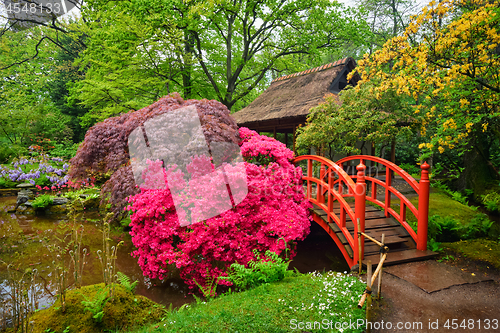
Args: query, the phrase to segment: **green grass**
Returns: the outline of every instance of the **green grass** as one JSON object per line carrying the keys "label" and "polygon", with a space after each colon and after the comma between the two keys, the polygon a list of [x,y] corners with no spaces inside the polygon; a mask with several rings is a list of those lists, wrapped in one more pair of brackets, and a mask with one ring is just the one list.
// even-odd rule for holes
{"label": "green grass", "polygon": [[462,254],[468,258],[474,260],[478,260],[486,262],[491,263],[491,265],[500,270],[500,241],[495,241],[487,239],[475,239],[473,240],[460,241],[451,243],[443,243],[442,246],[449,249]]}
{"label": "green grass", "polygon": [[[151,332],[288,332],[296,328],[300,331],[315,332],[322,332],[333,326],[333,332],[341,331],[335,329],[335,323],[347,322],[365,318],[364,310],[356,308],[365,286],[357,277],[334,272],[329,272],[324,275],[317,274],[289,277],[279,282],[264,285],[242,292],[223,295],[208,302],[201,302],[170,312],[161,322],[141,329],[136,333]],[[364,326],[357,329],[348,329],[343,332],[363,332]],[[298,325],[303,322],[303,327]]]}
{"label": "green grass", "polygon": [[[455,219],[463,224],[470,222],[478,213],[476,210],[453,199],[441,190],[437,189],[434,192],[430,193],[429,202],[429,216],[437,215],[442,216],[447,216]],[[398,214],[400,207],[400,199],[391,199],[391,206]],[[417,222],[417,218],[413,215],[409,209],[407,209],[407,218],[408,222]],[[418,197],[410,197],[410,201],[418,210]]]}

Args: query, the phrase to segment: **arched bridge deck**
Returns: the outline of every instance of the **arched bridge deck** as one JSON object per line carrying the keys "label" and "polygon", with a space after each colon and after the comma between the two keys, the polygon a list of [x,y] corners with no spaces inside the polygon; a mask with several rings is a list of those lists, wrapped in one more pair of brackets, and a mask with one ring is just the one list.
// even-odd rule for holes
{"label": "arched bridge deck", "polygon": [[[312,155],[306,155],[295,158],[294,163],[302,166],[305,173],[303,179],[308,199],[313,205],[312,214],[314,221],[323,227],[329,234],[341,251],[350,267],[356,266],[360,255],[364,262],[369,260],[376,265],[380,259],[379,247],[361,236],[361,248],[358,243],[358,219],[359,221],[359,230],[376,239],[381,240],[381,234],[385,234],[385,243],[390,249],[385,265],[428,259],[437,254],[427,250],[427,235],[429,192],[429,166],[426,162],[421,165],[421,178],[419,183],[401,168],[391,162],[377,157],[361,155],[350,156],[334,162],[323,157]],[[416,233],[407,221],[407,213],[413,215],[417,225]],[[405,195],[394,186],[396,181],[411,192]],[[410,195],[418,197],[418,208],[406,197]]]}

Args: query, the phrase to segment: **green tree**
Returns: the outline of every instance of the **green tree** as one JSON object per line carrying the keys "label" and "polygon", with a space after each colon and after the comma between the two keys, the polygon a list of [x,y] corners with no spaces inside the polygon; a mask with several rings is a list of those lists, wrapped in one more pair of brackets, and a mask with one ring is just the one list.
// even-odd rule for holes
{"label": "green tree", "polygon": [[352,88],[348,88],[342,91],[338,97],[332,94],[326,97],[326,102],[321,104],[317,107],[311,109],[304,127],[299,128],[297,142],[298,148],[318,147],[321,155],[326,155],[332,158],[337,154],[356,154],[361,153],[357,143],[361,142],[377,144],[382,143],[390,143],[394,140],[404,139],[412,133],[412,120],[408,115],[411,109],[406,101],[393,90],[388,90],[381,94],[374,94],[375,83],[370,83]]}
{"label": "green tree", "polygon": [[[71,130],[67,126],[67,118],[63,116],[51,102],[44,87],[50,79],[50,74],[53,70],[51,59],[55,54],[55,50],[48,41],[40,39],[47,32],[39,27],[15,33],[8,30],[0,40],[0,67],[18,62],[21,64],[11,66],[1,71],[2,77],[0,81],[0,135],[12,146],[27,146],[31,144],[36,133],[44,132],[44,137],[53,140],[59,140],[64,141],[67,137],[72,135]],[[37,44],[40,48],[38,57],[29,61],[22,61]]]}
{"label": "green tree", "polygon": [[370,43],[370,54],[377,48],[381,48],[386,41],[403,33],[410,21],[410,16],[416,13],[417,3],[409,0],[362,0],[358,5],[363,9],[364,9],[367,21],[373,34]]}
{"label": "green tree", "polygon": [[461,176],[457,185],[461,189],[470,188],[478,195],[485,191],[489,181],[498,179],[498,173],[492,167],[490,160],[490,148],[500,141],[499,107],[500,103],[500,0],[444,0],[437,3],[432,1],[421,14],[413,18],[403,34],[388,41],[382,49],[360,61],[358,69],[366,81],[381,82],[374,93],[381,93],[390,89],[396,90],[398,94],[407,96],[413,100],[413,117],[421,123],[420,133],[427,141],[420,145],[423,154],[421,158],[428,158],[434,153],[442,153],[446,150],[455,150],[462,155],[465,169]]}
{"label": "green tree", "polygon": [[125,3],[119,7],[111,3],[97,12],[88,10],[83,13],[89,17],[86,23],[82,25],[82,31],[88,38],[86,42],[87,47],[82,53],[76,64],[86,71],[84,79],[73,83],[70,88],[71,101],[73,105],[79,102],[91,110],[82,117],[82,123],[86,126],[115,115],[138,109],[152,103],[168,93],[178,90],[183,85],[179,81],[179,56],[183,54],[176,40],[180,37],[177,30],[167,29],[159,30],[143,24],[134,16],[126,12],[131,3]]}
{"label": "green tree", "polygon": [[79,66],[75,65],[74,61],[85,48],[83,43],[79,42],[80,39],[86,39],[85,35],[79,34],[65,34],[60,39],[61,44],[65,49],[58,48],[55,56],[52,61],[54,69],[51,73],[51,79],[47,82],[46,86],[51,100],[59,111],[63,114],[69,116],[70,121],[69,126],[73,132],[72,142],[77,143],[82,141],[89,126],[82,126],[79,118],[85,115],[89,110],[80,104],[78,97],[74,98],[68,102],[69,92],[69,87],[75,84],[84,78],[85,74],[84,70],[80,70]]}
{"label": "green tree", "polygon": [[124,2],[94,0],[89,2],[82,16],[89,22],[87,32],[92,40],[81,62],[90,66],[86,78],[71,92],[79,95],[85,105],[92,106],[93,117],[99,119],[146,105],[167,92],[180,89],[186,98],[216,98],[230,109],[241,107],[242,101],[248,101],[253,92],[268,84],[271,70],[281,71],[295,61],[294,55],[320,56],[320,50],[333,50],[350,42],[362,44],[369,29],[354,10],[345,8],[338,2],[305,0],[226,1],[208,2],[185,1],[135,0]]}

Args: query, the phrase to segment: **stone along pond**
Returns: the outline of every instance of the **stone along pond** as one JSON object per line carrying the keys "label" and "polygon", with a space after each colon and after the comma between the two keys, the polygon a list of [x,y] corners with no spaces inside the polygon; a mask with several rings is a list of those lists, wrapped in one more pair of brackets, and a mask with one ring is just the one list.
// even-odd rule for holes
{"label": "stone along pond", "polygon": [[[14,196],[0,197],[0,260],[10,265],[11,276],[36,269],[38,276],[34,284],[34,289],[37,295],[37,307],[41,309],[49,307],[56,299],[56,286],[52,261],[53,257],[48,247],[58,242],[57,237],[60,237],[60,229],[68,220],[66,214],[61,213],[27,214],[24,208],[13,213],[18,198]],[[144,277],[136,259],[130,255],[135,250],[128,232],[120,227],[112,227],[110,233],[111,244],[116,245],[123,240],[123,244],[117,248],[116,270],[125,274],[133,281],[137,280],[136,293],[163,305],[177,307],[195,300],[189,289],[175,273],[164,280],[154,280]],[[349,269],[336,245],[321,227],[313,223],[311,227],[311,232],[305,240],[297,244],[297,254],[290,265],[290,269],[297,268],[301,273],[326,270],[345,271]],[[85,211],[77,223],[83,225],[82,247],[87,251],[82,277],[82,286],[103,283],[102,267],[96,251],[103,249],[102,218],[97,211]],[[9,282],[9,274],[6,264],[0,264],[0,302],[11,296],[13,286]],[[0,307],[0,328],[9,321],[4,308]],[[69,290],[75,282],[69,280]]]}

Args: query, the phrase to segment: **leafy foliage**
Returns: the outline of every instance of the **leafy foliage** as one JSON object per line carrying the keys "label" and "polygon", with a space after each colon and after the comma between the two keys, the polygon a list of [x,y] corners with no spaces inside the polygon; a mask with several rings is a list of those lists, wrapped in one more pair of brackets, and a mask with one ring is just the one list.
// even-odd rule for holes
{"label": "leafy foliage", "polygon": [[[244,162],[247,176],[248,193],[244,200],[233,208],[207,220],[186,226],[180,226],[170,189],[151,189],[141,188],[141,192],[130,199],[132,240],[137,249],[133,254],[139,258],[139,263],[145,275],[151,278],[164,278],[169,270],[168,264],[176,266],[180,271],[180,276],[192,287],[197,284],[205,287],[206,281],[218,280],[219,284],[230,284],[229,281],[219,280],[233,263],[246,264],[254,258],[253,250],[263,253],[268,250],[280,254],[290,246],[291,242],[302,239],[307,235],[310,226],[308,209],[310,205],[304,197],[301,178],[302,171],[290,162],[294,154],[282,144],[273,139],[258,134],[245,128],[240,128],[240,148],[244,159],[263,155],[274,160],[266,166]],[[215,190],[211,186],[199,187],[196,195],[203,198]],[[182,206],[191,204],[191,193],[186,193]],[[205,204],[209,209],[213,203],[209,201]],[[284,241],[277,242],[280,237]]]}
{"label": "leafy foliage", "polygon": [[138,283],[138,281],[137,280],[133,282],[131,280],[128,276],[123,273],[118,271],[117,274],[117,281],[129,292],[133,294]]}
{"label": "leafy foliage", "polygon": [[222,277],[222,279],[232,282],[235,287],[242,290],[252,288],[264,283],[270,283],[280,281],[287,276],[287,271],[289,262],[282,259],[275,253],[270,251],[266,251],[265,256],[259,259],[259,254],[255,249],[254,252],[256,258],[248,263],[247,266],[236,263],[233,263],[227,277]]}
{"label": "leafy foliage", "polygon": [[73,181],[96,177],[108,178],[102,188],[102,200],[108,200],[112,205],[111,209],[118,216],[124,214],[123,208],[127,205],[126,198],[131,195],[138,193],[132,171],[129,162],[130,157],[127,144],[130,133],[146,121],[155,117],[184,106],[195,105],[198,111],[203,132],[208,144],[212,142],[229,142],[238,143],[238,134],[236,124],[225,107],[220,102],[204,100],[183,100],[179,94],[172,94],[143,109],[116,117],[110,118],[93,126],[87,133],[74,158],[70,160],[72,166],[69,175]]}
{"label": "leafy foliage", "polygon": [[[487,236],[490,229],[493,223],[485,214],[478,213],[468,223],[462,224],[457,219],[447,216],[434,215],[429,217],[428,230],[429,246],[433,246],[432,244],[437,243],[438,245],[442,242],[454,242],[460,240],[474,239]],[[416,229],[417,225],[416,223],[412,223],[412,228]]]}
{"label": "leafy foliage", "polygon": [[44,195],[37,196],[32,202],[32,206],[36,209],[44,209],[53,204],[53,199],[51,195],[47,194],[42,194]]}
{"label": "leafy foliage", "polygon": [[482,202],[490,212],[496,212],[500,211],[500,193],[496,192],[491,192],[487,194],[482,196]]}
{"label": "leafy foliage", "polygon": [[299,134],[297,138],[297,145],[303,148],[318,147],[322,154],[333,156],[340,153],[360,153],[359,147],[355,144],[360,141],[367,141],[375,143],[389,142],[396,138],[402,138],[410,136],[410,119],[408,115],[408,106],[404,99],[393,90],[386,91],[382,94],[374,92],[374,85],[371,83],[344,90],[340,93],[340,102],[335,95],[330,95],[325,98],[326,102],[312,109],[308,115],[305,127],[299,128]]}
{"label": "leafy foliage", "polygon": [[93,317],[97,323],[101,322],[104,315],[104,308],[106,304],[109,299],[108,290],[109,289],[106,285],[105,287],[99,289],[94,296],[93,300],[88,298],[82,293],[80,293],[84,299],[81,303],[85,306],[84,311],[90,311],[93,315]]}
{"label": "leafy foliage", "polygon": [[422,136],[426,137],[426,142],[419,146],[429,156],[431,151],[443,152],[447,149],[468,148],[468,144],[475,143],[474,138],[491,134],[498,138],[499,126],[498,118],[500,101],[500,54],[497,49],[500,42],[499,19],[500,21],[499,0],[446,0],[437,2],[433,1],[419,15],[414,17],[403,34],[388,41],[381,50],[366,56],[359,64],[358,70],[366,82],[381,82],[373,93],[378,94],[394,89],[398,94],[413,99],[413,117],[420,122]]}

